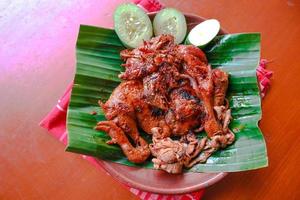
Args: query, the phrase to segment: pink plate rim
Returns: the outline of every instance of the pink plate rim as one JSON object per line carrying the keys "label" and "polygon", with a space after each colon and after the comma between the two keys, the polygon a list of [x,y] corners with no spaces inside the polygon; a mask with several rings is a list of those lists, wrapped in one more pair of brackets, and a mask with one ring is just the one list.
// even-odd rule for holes
{"label": "pink plate rim", "polygon": [[[120,164],[102,160],[97,160],[97,163],[103,167],[108,174],[112,176],[115,180],[119,181],[124,184],[130,187],[131,187],[145,191],[150,192],[161,194],[181,194],[193,192],[210,186],[216,183],[229,174],[226,172],[221,172],[214,175],[208,180],[204,182],[199,182],[199,184],[196,184],[192,186],[175,189],[159,188],[149,186],[128,178],[123,174],[119,173],[112,165],[122,165]],[[149,170],[149,173],[153,173],[150,171],[159,171],[157,170],[150,169],[146,169],[144,170]],[[125,166],[124,164],[124,167],[128,168],[132,168],[134,167]],[[196,172],[187,172],[190,173],[198,173]]]}

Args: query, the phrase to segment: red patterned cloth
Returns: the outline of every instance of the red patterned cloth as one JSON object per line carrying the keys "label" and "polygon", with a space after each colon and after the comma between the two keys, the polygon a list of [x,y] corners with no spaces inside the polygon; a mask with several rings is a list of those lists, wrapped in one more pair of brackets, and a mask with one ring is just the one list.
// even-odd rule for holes
{"label": "red patterned cloth", "polygon": [[148,12],[152,12],[161,10],[164,6],[157,0],[133,0],[134,3],[142,8],[146,11]]}
{"label": "red patterned cloth", "polygon": [[271,82],[270,81],[271,78],[273,74],[273,72],[269,70],[266,70],[266,66],[268,62],[266,59],[261,59],[261,60],[258,67],[257,66],[256,73],[258,78],[261,94],[262,99],[266,94],[267,90],[269,90]]}
{"label": "red patterned cloth", "polygon": [[[51,135],[52,135],[60,141],[65,145],[67,144],[66,118],[69,101],[73,84],[71,83],[67,88],[64,94],[58,101],[56,105],[49,113],[40,123],[40,126],[48,130]],[[179,195],[168,195],[156,194],[140,190],[124,185],[129,191],[136,195],[143,200],[200,200],[204,193],[204,190],[200,190],[192,193]],[[257,69],[257,74],[259,81],[261,92],[262,97],[264,97],[267,91],[270,86],[270,79],[272,75],[272,72],[265,69],[267,62],[266,60],[262,59]],[[157,11],[165,7],[156,0],[133,0],[133,2],[147,11],[151,12]],[[90,156],[83,156],[82,157],[87,160],[100,170],[103,170],[96,159]]]}

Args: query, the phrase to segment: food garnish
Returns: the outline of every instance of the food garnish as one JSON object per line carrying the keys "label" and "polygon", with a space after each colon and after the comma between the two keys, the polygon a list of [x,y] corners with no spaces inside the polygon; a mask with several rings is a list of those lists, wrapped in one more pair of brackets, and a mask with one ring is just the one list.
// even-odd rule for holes
{"label": "food garnish", "polygon": [[115,30],[121,41],[126,47],[131,48],[135,48],[142,44],[144,40],[148,40],[152,37],[153,33],[152,24],[149,17],[148,16],[142,9],[134,4],[128,3],[124,4],[122,4],[117,7],[114,13],[114,26]]}
{"label": "food garnish", "polygon": [[163,34],[167,34],[172,35],[175,39],[175,43],[178,44],[182,42],[186,36],[187,28],[186,20],[183,14],[179,11],[173,8],[165,8],[157,13],[153,21],[153,27],[155,36],[158,36]]}
{"label": "food garnish", "polygon": [[191,44],[201,48],[205,47],[210,41],[212,41],[219,32],[220,28],[220,24],[218,20],[214,19],[208,19],[210,20],[206,20],[199,24],[194,27],[189,33],[185,42],[187,44]]}

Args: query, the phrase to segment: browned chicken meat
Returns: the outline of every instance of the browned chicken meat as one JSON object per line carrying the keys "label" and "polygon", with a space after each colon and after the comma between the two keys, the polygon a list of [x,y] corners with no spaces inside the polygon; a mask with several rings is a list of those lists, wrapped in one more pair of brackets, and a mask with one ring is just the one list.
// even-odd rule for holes
{"label": "browned chicken meat", "polygon": [[121,57],[126,63],[122,65],[125,67],[125,72],[121,73],[119,77],[124,80],[134,80],[143,78],[152,73],[158,71],[162,64],[167,63],[174,66],[181,61],[176,59],[176,53],[174,50],[176,46],[174,42],[174,38],[170,35],[163,35],[165,36],[156,37],[147,42],[145,41],[141,47],[131,50],[127,49],[120,52]]}
{"label": "browned chicken meat", "polygon": [[144,78],[143,77],[144,93],[144,97],[148,104],[159,108],[163,110],[168,110],[169,107],[168,102],[168,96],[170,92],[173,89],[177,88],[181,85],[179,83],[180,77],[180,75],[177,68],[169,64],[166,64],[166,63],[161,65],[158,71],[149,75]]}
{"label": "browned chicken meat", "polygon": [[[95,129],[107,132],[112,139],[107,144],[118,144],[129,160],[135,163],[143,163],[151,154],[155,157],[152,160],[156,169],[161,169],[171,173],[180,173],[183,167],[191,167],[195,164],[205,162],[210,155],[217,150],[225,147],[234,141],[234,135],[228,128],[231,118],[231,114],[228,103],[225,97],[228,85],[228,74],[218,69],[211,69],[204,53],[197,47],[190,45],[175,45],[173,36],[167,35],[162,35],[145,42],[141,47],[132,50],[126,49],[121,52],[121,56],[124,61],[125,71],[118,76],[124,81],[115,89],[110,97],[105,103],[99,102],[105,114],[107,121],[99,122]],[[140,129],[153,136],[150,146],[139,134]],[[208,137],[200,140],[194,135],[202,130],[206,132]],[[181,136],[181,140],[173,140],[171,136]]]}
{"label": "browned chicken meat", "polygon": [[176,174],[181,173],[183,167],[191,167],[189,163],[192,163],[194,158],[202,151],[206,144],[207,139],[205,138],[198,140],[193,133],[189,133],[181,137],[180,141],[173,140],[169,137],[161,139],[157,139],[155,132],[157,131],[155,127],[153,130],[154,134],[153,135],[153,142],[150,146],[151,153],[155,158],[152,159],[155,169],[161,169],[169,173]]}
{"label": "browned chicken meat", "polygon": [[179,136],[187,134],[191,130],[199,129],[199,127],[203,127],[204,120],[205,114],[204,116],[205,111],[201,101],[196,95],[194,91],[190,85],[186,85],[175,89],[170,92],[169,97],[169,107],[168,111],[165,116],[166,121],[172,131],[172,135],[176,135]]}

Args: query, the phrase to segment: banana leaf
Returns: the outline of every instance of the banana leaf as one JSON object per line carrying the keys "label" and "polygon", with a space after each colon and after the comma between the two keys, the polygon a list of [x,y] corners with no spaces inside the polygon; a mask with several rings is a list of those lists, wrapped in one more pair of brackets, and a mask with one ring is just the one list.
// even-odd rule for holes
{"label": "banana leaf", "polygon": [[[236,136],[235,143],[222,150],[220,150],[212,155],[205,164],[198,164],[186,171],[201,172],[226,172],[241,171],[260,168],[268,165],[265,141],[261,132],[258,126],[258,122],[261,118],[261,102],[255,70],[258,64],[260,57],[260,33],[244,33],[240,34],[231,34],[218,36],[204,49],[209,61],[213,68],[220,68],[226,71],[230,74],[230,83],[228,91],[228,97],[232,111],[233,119],[229,126]],[[77,63],[75,76],[67,118],[68,142],[66,150],[69,151],[92,156],[130,166],[135,166],[152,168],[151,159],[140,165],[133,164],[126,159],[118,145],[107,145],[106,141],[110,139],[106,133],[92,129],[98,121],[105,120],[103,113],[97,103],[98,100],[106,101],[115,87],[120,83],[118,75],[122,70],[119,52],[124,48],[114,30],[96,27],[81,25],[79,33],[76,48]],[[151,142],[150,136],[141,131],[141,135]],[[91,111],[96,111],[97,115],[91,115]],[[203,136],[203,133],[198,136]]]}

